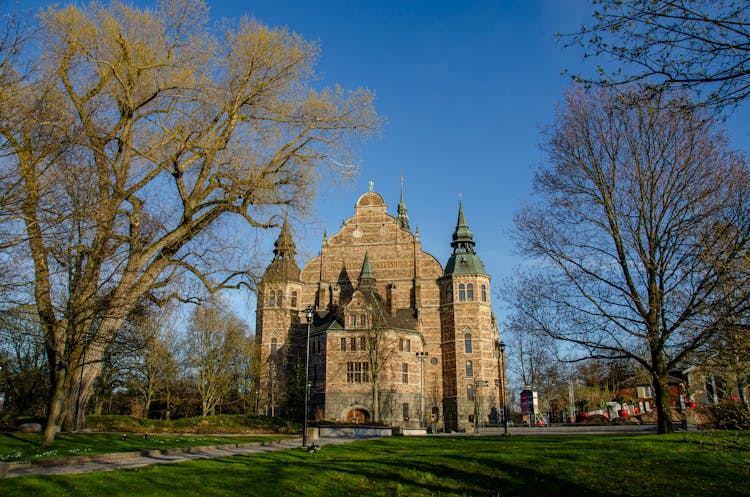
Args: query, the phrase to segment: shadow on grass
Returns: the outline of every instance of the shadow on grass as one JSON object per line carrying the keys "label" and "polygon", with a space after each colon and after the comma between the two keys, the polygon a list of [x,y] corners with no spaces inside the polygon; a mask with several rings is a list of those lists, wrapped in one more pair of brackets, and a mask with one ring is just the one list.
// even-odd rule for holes
{"label": "shadow on grass", "polygon": [[[467,438],[426,438],[421,440],[387,439],[357,442],[340,446],[328,446],[314,455],[300,449],[148,467],[133,470],[49,478],[15,478],[3,482],[2,496],[29,495],[142,495],[219,496],[223,495],[274,496],[470,496],[561,496],[621,497],[647,494],[692,496],[731,495],[750,495],[750,490],[741,482],[750,479],[750,471],[718,462],[709,454],[686,445],[680,440],[666,440],[661,444],[650,438],[639,439],[611,437],[607,439],[565,438]],[[677,445],[683,446],[679,453],[674,450]]]}

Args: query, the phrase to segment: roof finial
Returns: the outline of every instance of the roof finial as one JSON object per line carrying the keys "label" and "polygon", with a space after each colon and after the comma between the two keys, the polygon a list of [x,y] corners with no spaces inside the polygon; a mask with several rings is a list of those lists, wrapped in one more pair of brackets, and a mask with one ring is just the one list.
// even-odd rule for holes
{"label": "roof finial", "polygon": [[406,205],[404,199],[403,185],[404,181],[403,174],[400,178],[400,201],[397,208],[397,217],[396,217],[398,225],[403,229],[407,231],[411,231],[410,230]]}
{"label": "roof finial", "polygon": [[369,192],[373,192],[374,190],[374,182],[373,180],[369,180],[368,182],[369,188]]}

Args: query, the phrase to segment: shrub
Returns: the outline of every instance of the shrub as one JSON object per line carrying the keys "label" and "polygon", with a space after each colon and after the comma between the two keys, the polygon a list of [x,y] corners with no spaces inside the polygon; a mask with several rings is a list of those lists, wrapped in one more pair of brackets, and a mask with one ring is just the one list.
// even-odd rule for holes
{"label": "shrub", "polygon": [[738,402],[723,402],[712,407],[712,411],[716,421],[716,425],[720,428],[724,429],[739,430],[746,430],[750,429],[750,411],[742,404]]}
{"label": "shrub", "polygon": [[255,432],[274,433],[292,433],[300,430],[283,419],[262,416],[220,415],[169,420],[159,420],[118,415],[96,416],[87,416],[87,429],[97,431],[120,432],[148,432],[152,433],[167,432],[194,433],[251,433]]}

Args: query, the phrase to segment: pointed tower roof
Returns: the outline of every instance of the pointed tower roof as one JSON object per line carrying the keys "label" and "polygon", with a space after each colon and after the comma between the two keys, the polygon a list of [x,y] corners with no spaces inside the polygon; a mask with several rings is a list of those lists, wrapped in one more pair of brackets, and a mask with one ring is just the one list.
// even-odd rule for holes
{"label": "pointed tower roof", "polygon": [[274,244],[274,260],[279,259],[291,259],[293,260],[296,253],[296,246],[292,238],[288,220],[288,213],[284,219],[280,233],[278,238]]}
{"label": "pointed tower roof", "polygon": [[360,288],[371,287],[375,287],[375,277],[373,272],[371,268],[368,252],[366,252],[364,258],[363,264],[361,272],[359,276],[359,284]]}
{"label": "pointed tower roof", "polygon": [[275,241],[273,250],[274,256],[273,260],[266,270],[263,277],[263,281],[299,281],[300,270],[295,261],[296,247],[292,237],[288,219],[288,214],[284,219],[278,239]]}
{"label": "pointed tower roof", "polygon": [[396,218],[397,222],[401,228],[407,231],[410,231],[410,229],[407,211],[406,204],[404,200],[403,185],[403,177],[401,177],[400,197],[400,201],[397,208],[397,214]]}
{"label": "pointed tower roof", "polygon": [[453,254],[460,253],[469,253],[474,254],[474,248],[475,243],[473,240],[473,235],[469,229],[464,216],[462,205],[462,201],[459,202],[459,210],[456,228],[452,236],[451,246],[453,247]]}
{"label": "pointed tower roof", "polygon": [[466,222],[461,201],[460,200],[457,224],[452,239],[451,245],[453,249],[452,254],[447,263],[445,269],[444,274],[486,274],[482,261],[476,254],[474,247],[475,243],[471,232]]}

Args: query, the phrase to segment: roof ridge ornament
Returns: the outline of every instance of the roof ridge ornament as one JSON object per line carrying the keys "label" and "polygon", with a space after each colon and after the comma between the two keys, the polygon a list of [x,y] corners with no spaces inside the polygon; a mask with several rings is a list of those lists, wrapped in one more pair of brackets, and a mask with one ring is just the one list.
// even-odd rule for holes
{"label": "roof ridge ornament", "polygon": [[406,205],[404,198],[404,193],[403,189],[404,179],[402,175],[400,178],[400,200],[397,209],[397,217],[396,215],[397,224],[403,229],[410,232],[410,228]]}

